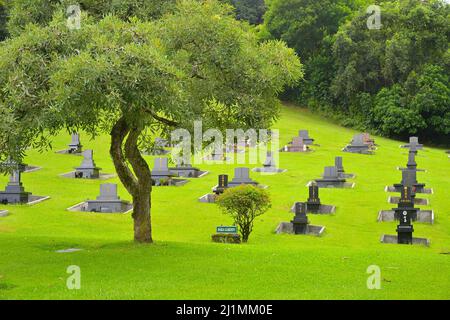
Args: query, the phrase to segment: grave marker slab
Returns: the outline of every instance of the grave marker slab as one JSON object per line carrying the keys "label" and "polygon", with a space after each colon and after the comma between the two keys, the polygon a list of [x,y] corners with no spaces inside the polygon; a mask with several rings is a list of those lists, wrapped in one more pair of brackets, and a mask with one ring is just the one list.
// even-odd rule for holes
{"label": "grave marker slab", "polygon": [[355,153],[366,154],[372,154],[371,148],[370,148],[369,144],[365,143],[363,134],[358,134],[353,137],[353,138],[350,144],[349,144],[342,150],[345,152]]}
{"label": "grave marker slab", "polygon": [[287,145],[280,150],[280,151],[285,152],[306,152],[310,151],[309,147],[305,144],[303,138],[301,137],[294,137],[292,141],[291,145]]}
{"label": "grave marker slab", "polygon": [[249,175],[250,170],[247,168],[241,167],[243,168],[235,168],[234,172],[234,176],[231,182],[228,183],[229,187],[234,187],[245,184],[256,185],[258,185],[258,182],[252,180]]}
{"label": "grave marker slab", "polygon": [[307,216],[307,204],[305,203],[297,202],[295,205],[295,216],[293,220],[291,222],[293,225],[294,233],[297,234],[306,234],[307,232],[308,227],[309,223],[309,220]]}
{"label": "grave marker slab", "polygon": [[68,148],[67,152],[71,154],[77,153],[81,153],[82,151],[82,146],[80,141],[80,137],[78,133],[73,133],[71,136],[71,141],[69,145],[68,144]]}
{"label": "grave marker slab", "polygon": [[86,202],[86,206],[82,208],[82,211],[96,212],[103,213],[121,213],[129,211],[132,207],[128,201],[121,200],[118,195],[117,188],[117,184],[100,184],[100,193],[96,200],[89,200]]}
{"label": "grave marker slab", "polygon": [[100,172],[101,168],[97,167],[94,161],[93,156],[93,150],[85,150],[83,153],[83,160],[80,166],[75,168],[76,169],[75,174],[75,178],[97,179],[100,178]]}
{"label": "grave marker slab", "polygon": [[418,137],[410,137],[409,139],[409,143],[401,146],[403,148],[410,148],[418,150],[423,149],[423,144],[420,144],[419,141]]}

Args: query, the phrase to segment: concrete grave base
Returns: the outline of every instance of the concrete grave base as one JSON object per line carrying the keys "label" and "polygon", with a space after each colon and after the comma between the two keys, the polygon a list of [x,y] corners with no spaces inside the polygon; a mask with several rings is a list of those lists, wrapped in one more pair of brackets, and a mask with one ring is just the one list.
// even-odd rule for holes
{"label": "concrete grave base", "polygon": [[282,169],[270,167],[266,168],[267,167],[262,167],[258,168],[253,168],[252,170],[253,172],[257,172],[269,174],[273,174],[282,173],[287,171],[287,169]]}
{"label": "concrete grave base", "polygon": [[209,174],[209,171],[205,171],[197,170],[199,171],[194,170],[191,168],[170,168],[169,170],[171,174],[173,174],[179,177],[188,178],[201,178]]}
{"label": "concrete grave base", "polygon": [[[75,205],[66,209],[67,211],[76,212],[90,212],[88,211],[87,210],[88,205],[87,201],[83,202],[82,202]],[[133,208],[133,207],[132,203],[128,203],[125,210],[121,212],[107,213],[108,214],[126,214],[131,212]],[[94,212],[97,213],[103,213],[101,212]]]}
{"label": "concrete grave base", "polygon": [[[415,191],[416,195],[417,193],[426,194],[432,194],[434,193],[432,188],[420,188]],[[385,189],[386,192],[396,192],[400,193],[401,191],[401,187],[390,186],[386,186]]]}
{"label": "concrete grave base", "polygon": [[22,172],[27,173],[28,173],[37,171],[41,169],[41,167],[37,166],[30,166],[32,165],[28,166],[28,165],[24,168],[26,169]]}
{"label": "concrete grave base", "polygon": [[5,210],[0,210],[0,217],[5,217],[9,215],[9,211]]}
{"label": "concrete grave base", "polygon": [[198,201],[204,203],[215,203],[217,195],[213,193],[209,194],[206,194],[199,198]]}
{"label": "concrete grave base", "polygon": [[356,174],[354,174],[348,173],[350,174],[345,173],[340,175],[342,176],[342,177],[346,179],[351,179],[356,178]]}
{"label": "concrete grave base", "polygon": [[44,201],[50,199],[50,196],[45,196],[29,195],[28,198],[28,202],[18,203],[5,203],[8,205],[34,205]]}
{"label": "concrete grave base", "polygon": [[[382,235],[380,241],[380,242],[390,244],[398,244],[398,236],[396,235]],[[413,237],[412,242],[413,240],[412,245],[422,245],[429,246],[430,244],[430,240],[426,238],[419,238]]]}
{"label": "concrete grave base", "polygon": [[[420,198],[414,198],[414,204],[417,205],[427,205],[429,204],[429,200],[428,199]],[[396,196],[389,196],[388,199],[388,203],[394,204],[398,204],[400,199],[400,197]]]}
{"label": "concrete grave base", "polygon": [[[325,205],[321,204],[318,210],[316,211],[307,210],[307,213],[312,214],[330,214],[335,213],[335,211],[336,207],[331,205]],[[295,204],[291,207],[290,211],[291,213],[295,213]]]}
{"label": "concrete grave base", "polygon": [[[413,220],[413,221],[433,224],[434,222],[434,214],[433,210],[421,210],[417,212],[417,220]],[[391,210],[381,210],[379,213],[377,221],[380,222],[388,222],[395,221],[395,211]]]}
{"label": "concrete grave base", "polygon": [[309,153],[314,152],[314,150],[309,148],[305,149],[307,150],[299,149],[292,149],[288,148],[288,150],[285,150],[285,148],[283,148],[279,150],[279,152],[294,153]]}
{"label": "concrete grave base", "polygon": [[[315,180],[315,181],[319,187],[320,188],[353,188],[355,187],[355,183],[353,182],[334,182],[322,181],[319,179],[317,180]],[[312,183],[314,181],[309,181],[306,186],[309,187]]]}
{"label": "concrete grave base", "polygon": [[84,249],[72,248],[67,248],[69,249],[65,249],[54,251],[57,253],[69,253],[81,251]]}
{"label": "concrete grave base", "polygon": [[219,157],[214,157],[210,155],[203,157],[203,161],[204,160],[214,163],[215,162],[225,162],[229,160],[230,160],[230,158],[225,156],[223,158]]}
{"label": "concrete grave base", "polygon": [[155,180],[153,186],[156,187],[165,187],[176,186],[180,186],[184,185],[190,181],[186,179],[170,179],[167,184],[159,184],[161,183],[157,180]]}
{"label": "concrete grave base", "polygon": [[[276,234],[280,234],[284,233],[289,234],[294,234],[294,231],[293,224],[289,222],[281,222],[278,226],[275,231]],[[321,236],[325,230],[325,227],[323,226],[308,225],[307,229],[307,233],[304,235],[308,235]],[[303,235],[301,234],[296,234],[299,235]]]}
{"label": "concrete grave base", "polygon": [[358,148],[354,148],[347,146],[342,149],[343,152],[346,152],[359,154],[370,155],[374,155],[374,151],[372,150],[362,149]]}
{"label": "concrete grave base", "polygon": [[69,150],[61,150],[54,152],[60,154],[65,154],[78,156],[82,156],[82,152],[70,153]]}
{"label": "concrete grave base", "polygon": [[99,178],[75,178],[75,171],[72,171],[72,172],[61,174],[60,175],[61,177],[68,178],[83,180],[83,179],[96,180],[107,180],[115,177],[117,175],[113,174],[101,173],[100,174]]}

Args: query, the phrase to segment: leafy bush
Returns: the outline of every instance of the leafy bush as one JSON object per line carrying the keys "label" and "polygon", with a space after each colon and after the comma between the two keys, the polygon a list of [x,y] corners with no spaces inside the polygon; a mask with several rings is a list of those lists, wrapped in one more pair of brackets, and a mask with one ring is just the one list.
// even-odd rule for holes
{"label": "leafy bush", "polygon": [[239,227],[243,242],[247,242],[250,234],[253,229],[254,219],[263,214],[271,207],[271,202],[268,193],[263,189],[250,185],[244,185],[227,189],[224,193],[217,198],[217,203],[221,208],[224,214],[230,215],[233,219],[235,224]]}

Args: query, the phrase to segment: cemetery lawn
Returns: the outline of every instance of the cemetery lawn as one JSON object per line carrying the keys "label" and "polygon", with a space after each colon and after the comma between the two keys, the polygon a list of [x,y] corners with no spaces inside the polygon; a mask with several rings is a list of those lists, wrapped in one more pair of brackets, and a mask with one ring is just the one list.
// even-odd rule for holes
{"label": "cemetery lawn", "polygon": [[[33,206],[0,206],[10,211],[10,216],[0,218],[0,299],[450,299],[450,160],[442,149],[427,148],[416,156],[418,167],[428,171],[418,173],[418,180],[434,190],[433,194],[419,196],[429,198],[431,208],[435,213],[435,225],[414,223],[415,236],[430,238],[431,247],[385,244],[380,243],[381,234],[395,234],[396,222],[377,223],[378,211],[395,207],[387,202],[388,193],[383,190],[385,186],[400,182],[401,174],[396,168],[407,164],[407,150],[398,148],[401,142],[375,137],[379,147],[374,156],[352,154],[340,152],[357,131],[340,127],[307,111],[291,106],[284,106],[280,120],[274,127],[280,129],[281,144],[287,143],[301,129],[307,129],[319,145],[313,153],[281,153],[279,166],[289,170],[282,174],[267,176],[251,173],[253,179],[269,186],[273,207],[257,220],[248,244],[236,245],[215,244],[210,240],[216,226],[231,224],[230,220],[213,204],[199,203],[197,199],[210,191],[216,183],[218,173],[233,173],[233,166],[219,165],[201,165],[211,173],[202,179],[194,179],[184,186],[154,188],[152,217],[155,245],[137,245],[132,242],[132,220],[130,214],[120,215],[68,212],[66,208],[98,195],[100,181],[82,181],[59,177],[81,163],[81,157],[53,153],[65,148],[70,139],[69,134],[62,134],[54,139],[53,150],[42,154],[30,150],[26,163],[43,167],[40,171],[23,174],[24,187],[36,195],[49,195],[52,199]],[[325,234],[320,238],[309,236],[275,235],[274,230],[280,222],[293,219],[289,209],[294,202],[306,200],[308,191],[305,185],[309,180],[320,177],[324,166],[333,164],[336,155],[343,155],[345,172],[356,174],[354,189],[321,189],[321,203],[337,205],[335,215],[308,215],[312,224],[326,226]],[[81,140],[85,149],[94,149],[94,158],[104,173],[115,173],[108,153],[109,143],[108,135],[90,141],[82,133]],[[66,286],[67,268],[70,264],[81,267],[81,290],[68,290]],[[381,268],[381,290],[367,289],[367,267],[374,264]],[[54,251],[69,248],[81,248],[80,252],[58,253]],[[123,186],[119,185],[120,198],[130,200]],[[4,189],[8,178],[1,176],[0,185]],[[119,184],[118,177],[107,181]],[[153,165],[152,157],[148,156],[149,164]]]}

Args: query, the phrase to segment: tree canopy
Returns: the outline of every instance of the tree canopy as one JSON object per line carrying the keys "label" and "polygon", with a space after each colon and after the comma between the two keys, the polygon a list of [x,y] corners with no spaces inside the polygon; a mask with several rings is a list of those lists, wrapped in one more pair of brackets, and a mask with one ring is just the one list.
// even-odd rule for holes
{"label": "tree canopy", "polygon": [[450,6],[442,0],[391,0],[379,2],[381,25],[379,29],[368,28],[368,21],[374,13],[369,10],[370,1],[346,1],[272,0],[265,16],[264,35],[270,38],[282,39],[295,49],[305,63],[305,81],[297,88],[289,91],[287,97],[340,120],[344,124],[390,136],[404,138],[411,134],[420,135],[423,140],[449,144],[450,138],[450,109],[448,89],[449,62]]}
{"label": "tree canopy", "polygon": [[44,149],[50,145],[52,136],[64,128],[71,132],[82,130],[94,137],[103,131],[111,135],[111,155],[119,177],[134,199],[135,239],[142,242],[151,242],[150,205],[151,173],[138,148],[138,140],[147,128],[181,128],[192,131],[194,119],[203,120],[203,128],[213,127],[225,119],[232,129],[237,125],[243,128],[267,128],[278,114],[279,106],[277,95],[287,85],[292,85],[302,76],[301,65],[297,56],[280,41],[259,42],[255,33],[248,25],[235,20],[229,7],[212,0],[206,1],[185,0],[179,2],[173,13],[152,21],[142,21],[136,18],[126,21],[112,14],[99,21],[83,12],[81,29],[68,29],[64,10],[56,13],[48,25],[28,24],[20,35],[4,41],[0,46],[0,113],[5,115],[0,127],[0,160],[10,157],[19,162],[29,146]]}

